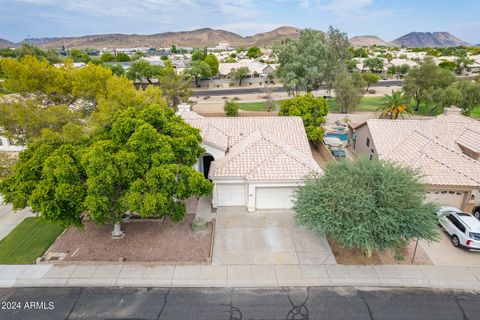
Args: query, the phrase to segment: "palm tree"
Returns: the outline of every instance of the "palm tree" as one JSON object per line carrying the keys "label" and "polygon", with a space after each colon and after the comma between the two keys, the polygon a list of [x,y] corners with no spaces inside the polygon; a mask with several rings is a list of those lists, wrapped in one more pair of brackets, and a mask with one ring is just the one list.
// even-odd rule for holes
{"label": "palm tree", "polygon": [[409,99],[402,90],[392,90],[392,94],[388,96],[388,94],[383,97],[383,102],[376,111],[381,111],[380,118],[394,119],[398,119],[399,117],[403,119],[405,114],[413,114],[413,109],[411,108]]}

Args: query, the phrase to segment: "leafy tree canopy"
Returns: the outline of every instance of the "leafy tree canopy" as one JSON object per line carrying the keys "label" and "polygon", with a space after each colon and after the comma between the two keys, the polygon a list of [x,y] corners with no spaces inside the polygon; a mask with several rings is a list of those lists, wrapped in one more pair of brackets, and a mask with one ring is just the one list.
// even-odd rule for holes
{"label": "leafy tree canopy", "polygon": [[342,113],[347,113],[353,110],[359,103],[365,92],[366,81],[363,79],[362,75],[358,72],[354,72],[351,74],[344,72],[337,76],[335,81],[333,87],[335,94],[335,100],[337,105]]}
{"label": "leafy tree canopy", "polygon": [[134,61],[126,73],[128,78],[129,79],[134,81],[139,80],[146,79],[151,84],[153,79],[157,79],[164,74],[164,68],[160,66],[154,66],[147,61],[142,59],[140,60]]}
{"label": "leafy tree canopy", "polygon": [[118,54],[117,55],[115,59],[116,62],[126,62],[131,60],[129,55],[128,55],[125,53],[122,52]]}
{"label": "leafy tree canopy", "polygon": [[75,62],[79,62],[88,63],[91,59],[89,55],[85,52],[83,52],[77,49],[71,49],[69,53],[69,57]]}
{"label": "leafy tree canopy", "polygon": [[298,40],[287,39],[274,46],[273,50],[278,59],[279,66],[277,67],[276,74],[290,94],[298,94],[301,92],[310,92],[318,89],[325,84],[329,90],[331,88],[336,74],[346,68],[345,63],[351,59],[351,52],[347,36],[336,29],[330,27],[327,37],[321,32],[308,29],[302,30]]}
{"label": "leafy tree canopy", "polygon": [[211,76],[212,72],[212,70],[209,64],[202,60],[196,60],[191,62],[189,66],[185,71],[185,73],[193,78],[197,87],[200,87],[198,80],[203,77],[207,77]]}
{"label": "leafy tree canopy", "polygon": [[456,80],[455,75],[450,71],[436,65],[432,59],[428,59],[422,63],[417,67],[412,68],[405,77],[405,80],[403,88],[407,95],[414,99],[415,103],[415,111],[418,111],[420,104],[426,102],[432,102],[434,95],[439,90],[447,88],[450,85]]}
{"label": "leafy tree canopy", "polygon": [[247,78],[250,74],[250,71],[248,67],[246,66],[242,66],[244,67],[240,67],[234,70],[232,74],[233,78],[240,80],[239,81],[239,86],[243,85],[242,84],[243,79]]}
{"label": "leafy tree canopy", "polygon": [[115,61],[115,57],[112,53],[108,52],[104,52],[100,57],[100,60],[103,62],[111,62]]}
{"label": "leafy tree canopy", "polygon": [[311,177],[306,180],[305,186],[299,188],[294,206],[297,221],[314,231],[331,238],[343,246],[348,248],[357,247],[365,251],[369,257],[373,251],[383,251],[388,250],[397,251],[403,248],[406,241],[411,241],[418,238],[432,241],[438,238],[438,229],[435,213],[437,209],[433,203],[424,203],[425,193],[425,188],[419,181],[420,175],[410,169],[389,163],[361,158],[353,161],[344,161],[331,163],[326,169],[322,177]]}
{"label": "leafy tree canopy", "polygon": [[300,116],[303,121],[308,139],[312,141],[316,141],[318,142],[323,141],[324,133],[323,125],[325,122],[325,118],[328,112],[328,107],[324,98],[317,98],[308,92],[307,94],[297,96],[291,99],[280,101],[280,107],[279,116]]}
{"label": "leafy tree canopy", "polygon": [[219,62],[215,54],[211,53],[209,54],[208,54],[204,60],[210,67],[210,74],[211,76],[215,76],[218,74],[219,70]]}
{"label": "leafy tree canopy", "polygon": [[261,50],[258,47],[254,46],[252,47],[251,47],[247,50],[247,54],[245,55],[251,59],[255,59],[261,56],[262,54]]}
{"label": "leafy tree canopy", "polygon": [[0,183],[0,192],[4,195],[6,203],[10,203],[17,209],[29,206],[43,218],[65,225],[74,225],[80,228],[83,224],[82,212],[87,211],[89,219],[100,223],[119,222],[127,211],[138,213],[141,217],[160,216],[169,216],[175,221],[181,220],[187,211],[182,201],[193,195],[199,196],[207,194],[212,190],[211,182],[205,179],[202,174],[192,167],[204,150],[200,147],[201,138],[198,130],[191,127],[175,114],[171,109],[153,104],[140,111],[130,108],[117,112],[105,122],[105,126],[97,127],[90,136],[59,134],[46,132],[43,140],[29,145],[28,149],[20,154],[20,158],[14,169],[14,173]]}

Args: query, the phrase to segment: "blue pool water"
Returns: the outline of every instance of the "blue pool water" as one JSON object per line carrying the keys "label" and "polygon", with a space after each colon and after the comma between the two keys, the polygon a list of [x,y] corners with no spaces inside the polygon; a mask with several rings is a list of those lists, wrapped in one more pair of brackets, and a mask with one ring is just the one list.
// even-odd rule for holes
{"label": "blue pool water", "polygon": [[325,134],[325,137],[333,137],[338,138],[342,141],[348,141],[349,137],[349,134],[347,133],[329,133]]}

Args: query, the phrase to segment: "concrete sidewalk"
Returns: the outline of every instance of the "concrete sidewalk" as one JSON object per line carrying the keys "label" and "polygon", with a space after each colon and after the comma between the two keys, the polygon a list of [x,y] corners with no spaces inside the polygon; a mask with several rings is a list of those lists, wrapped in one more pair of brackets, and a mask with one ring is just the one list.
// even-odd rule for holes
{"label": "concrete sidewalk", "polygon": [[394,265],[372,266],[318,265],[194,265],[186,266],[162,265],[150,266],[125,264],[109,265],[74,265],[62,266],[46,264],[42,265],[0,265],[0,287],[33,287],[37,286],[48,287],[67,287],[90,286],[121,287],[272,287],[299,286],[361,286],[384,287],[413,287],[476,290],[480,290],[480,268],[436,266]]}
{"label": "concrete sidewalk", "polygon": [[0,195],[0,240],[7,236],[11,231],[27,217],[35,216],[29,209],[25,209],[20,211],[14,211],[10,205],[2,205],[3,200]]}

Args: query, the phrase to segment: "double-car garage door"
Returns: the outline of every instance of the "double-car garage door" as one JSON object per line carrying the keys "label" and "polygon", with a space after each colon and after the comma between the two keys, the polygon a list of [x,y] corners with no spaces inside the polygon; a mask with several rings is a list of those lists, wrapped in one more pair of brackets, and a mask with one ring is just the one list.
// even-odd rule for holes
{"label": "double-car garage door", "polygon": [[[255,187],[255,205],[256,209],[288,209],[292,207],[293,203],[294,187]],[[248,205],[247,188],[249,187],[245,184],[217,184],[217,198],[218,206],[244,206]]]}
{"label": "double-car garage door", "polygon": [[293,198],[294,188],[290,187],[256,187],[256,209],[288,209],[292,207],[293,203]]}
{"label": "double-car garage door", "polygon": [[465,192],[449,191],[428,191],[426,197],[428,201],[437,203],[441,205],[449,206],[461,209],[464,203],[465,198],[466,194]]}

